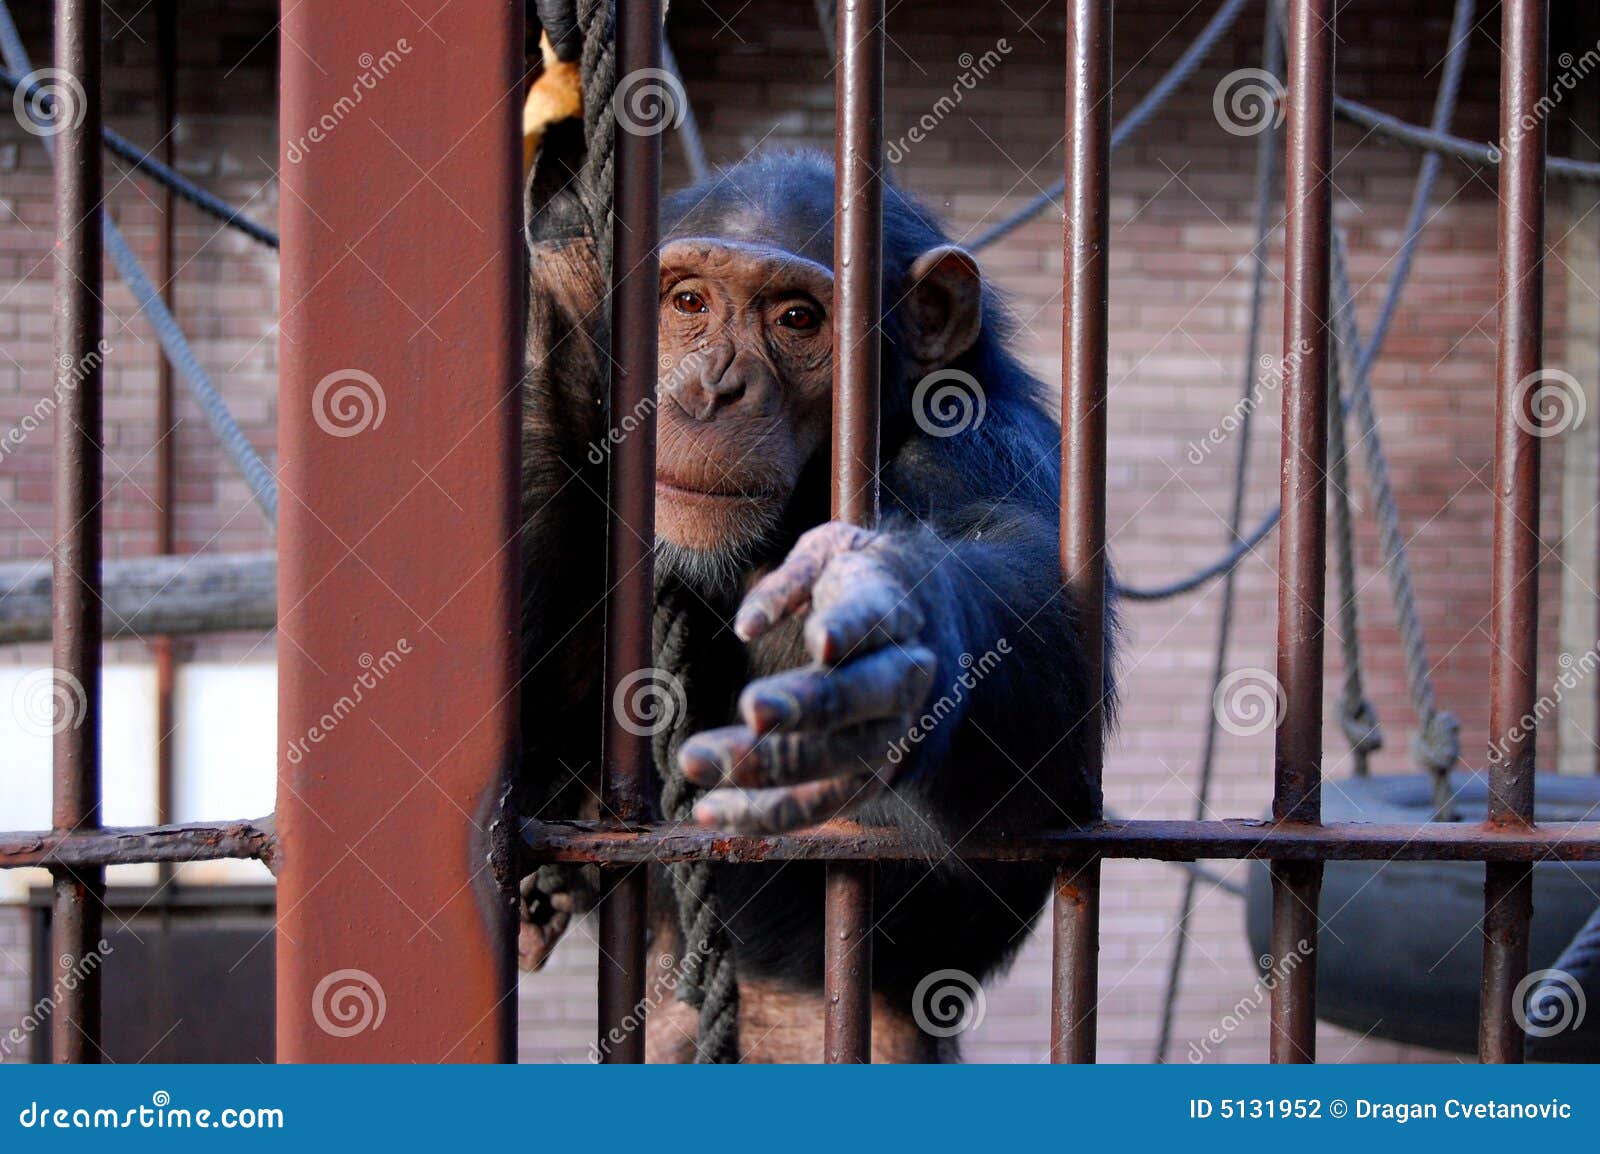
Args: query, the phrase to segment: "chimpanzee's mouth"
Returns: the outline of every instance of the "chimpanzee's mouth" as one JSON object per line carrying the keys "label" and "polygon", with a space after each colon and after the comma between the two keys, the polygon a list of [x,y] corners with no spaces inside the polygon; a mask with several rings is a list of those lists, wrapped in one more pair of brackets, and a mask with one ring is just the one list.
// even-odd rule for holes
{"label": "chimpanzee's mouth", "polygon": [[730,483],[711,485],[692,485],[668,480],[658,474],[655,483],[658,491],[672,497],[679,498],[736,502],[761,501],[769,495],[765,492],[742,489]]}

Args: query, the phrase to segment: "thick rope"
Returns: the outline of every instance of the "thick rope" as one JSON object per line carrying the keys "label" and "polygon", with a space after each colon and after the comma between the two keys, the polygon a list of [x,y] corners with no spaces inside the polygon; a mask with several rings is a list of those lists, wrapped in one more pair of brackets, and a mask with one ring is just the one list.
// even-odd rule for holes
{"label": "thick rope", "polygon": [[[222,396],[197,359],[184,334],[109,214],[101,207],[100,215],[105,247],[153,327],[165,353],[185,383],[227,453],[249,484],[257,502],[271,524],[276,525],[278,497],[277,482],[237,423]],[[0,0],[0,52],[8,69],[25,77],[33,71],[6,1]],[[53,139],[42,135],[39,141],[53,157]]]}
{"label": "thick rope", "polygon": [[[680,922],[682,952],[676,996],[698,1010],[696,1062],[738,1063],[739,992],[732,953],[719,912],[713,867],[708,861],[669,865],[668,871]],[[615,48],[615,12],[611,0],[584,0],[579,16],[583,37],[580,71],[582,80],[586,150],[579,176],[580,192],[601,270],[601,283],[610,291],[613,258],[612,235],[615,177],[615,100],[618,82]],[[653,760],[662,782],[661,805],[663,816],[679,822],[688,819],[698,793],[683,777],[676,758],[681,743],[699,727],[688,704],[704,699],[706,687],[696,688],[697,671],[715,666],[704,651],[711,630],[693,628],[699,607],[692,596],[670,586],[658,589],[653,626],[656,661],[665,676],[681,685],[685,706],[653,736]]]}
{"label": "thick rope", "polygon": [[1369,754],[1383,746],[1383,736],[1374,704],[1365,696],[1359,630],[1356,563],[1353,535],[1347,442],[1341,365],[1343,358],[1335,356],[1329,371],[1328,432],[1329,477],[1338,584],[1338,619],[1344,671],[1344,679],[1339,705],[1339,722],[1352,751],[1355,776],[1368,776]]}
{"label": "thick rope", "polygon": [[1460,758],[1460,723],[1454,714],[1436,707],[1431,671],[1395,496],[1382,446],[1370,384],[1353,361],[1359,338],[1355,334],[1343,230],[1334,230],[1333,281],[1338,353],[1343,362],[1342,371],[1353,380],[1352,410],[1362,442],[1379,533],[1382,566],[1389,579],[1392,600],[1405,657],[1407,687],[1421,726],[1412,739],[1412,752],[1419,765],[1434,776],[1436,804],[1441,818],[1447,816],[1449,805],[1448,772]]}
{"label": "thick rope", "polygon": [[[667,866],[677,908],[682,939],[677,996],[699,1011],[695,1061],[705,1063],[738,1063],[739,992],[732,950],[720,914],[713,864],[705,860]],[[720,627],[709,614],[692,595],[670,583],[657,590],[653,630],[655,658],[665,677],[681,688],[681,709],[653,735],[653,759],[662,782],[660,801],[663,816],[674,821],[687,821],[701,792],[684,778],[676,756],[684,740],[701,726],[690,705],[725,696],[717,687],[698,683],[700,672],[723,665],[711,660],[707,635]]]}
{"label": "thick rope", "polygon": [[610,292],[612,264],[612,212],[615,177],[615,98],[618,81],[615,51],[615,12],[612,0],[581,0],[580,21],[583,31],[583,46],[580,61],[586,150],[579,177],[580,194],[600,264],[601,284]]}

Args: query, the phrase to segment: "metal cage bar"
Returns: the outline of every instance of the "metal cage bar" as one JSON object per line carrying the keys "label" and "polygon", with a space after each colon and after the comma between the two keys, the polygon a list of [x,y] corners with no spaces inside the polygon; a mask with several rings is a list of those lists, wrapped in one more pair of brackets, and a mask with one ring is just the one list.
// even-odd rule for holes
{"label": "metal cage bar", "polygon": [[[55,11],[55,67],[78,84],[71,100],[58,100],[54,193],[57,236],[55,282],[56,416],[52,622],[54,696],[52,825],[59,832],[92,831],[100,822],[101,619],[99,590],[102,541],[102,282],[101,21],[99,0],[58,0]],[[57,1062],[99,1062],[101,967],[83,962],[100,941],[105,870],[98,866],[56,866],[53,870],[52,954],[59,997],[51,1017],[52,1054]]]}
{"label": "metal cage bar", "polygon": [[[832,449],[832,516],[861,525],[875,525],[878,515],[880,358],[881,354],[885,11],[882,0],[843,0],[837,11],[835,250],[836,275]],[[825,885],[824,1054],[828,1062],[869,1062],[871,1058],[872,878],[869,864],[840,862],[828,865]]]}
{"label": "metal cage bar", "polygon": [[[1059,554],[1062,578],[1078,614],[1080,639],[1094,686],[1103,684],[1106,509],[1106,405],[1109,322],[1109,191],[1112,71],[1112,0],[1071,0],[1068,11],[1066,55],[1066,207],[1063,237],[1063,356]],[[1056,1062],[1092,1062],[1095,1056],[1099,934],[1100,862],[1094,858],[1061,865],[1054,889],[1051,1057]],[[1095,694],[1075,724],[1083,728],[1093,821],[1102,818],[1103,700]]]}
{"label": "metal cage bar", "polygon": [[[608,459],[607,590],[605,617],[607,702],[612,702],[621,680],[653,666],[655,414],[659,312],[659,209],[662,132],[629,128],[619,121],[615,136],[615,183],[611,282],[610,413],[638,415],[639,430],[615,446]],[[606,873],[600,911],[599,1032],[603,1062],[642,1063],[645,1053],[645,1031],[627,1027],[645,997],[646,871],[636,866]],[[623,822],[645,817],[643,778],[653,761],[651,733],[627,721],[615,707],[607,714],[603,751],[603,803],[610,816]],[[618,75],[658,74],[661,67],[661,0],[643,0],[617,5],[616,46]]]}
{"label": "metal cage bar", "polygon": [[[1540,418],[1533,401],[1542,360],[1546,118],[1538,105],[1547,96],[1548,0],[1507,0],[1502,6],[1500,122],[1504,163],[1500,166],[1498,219],[1499,287],[1490,686],[1490,741],[1501,756],[1491,757],[1488,826],[1526,828],[1534,822],[1535,718],[1538,603]],[[1521,1062],[1524,1035],[1515,1015],[1515,989],[1527,972],[1533,897],[1531,865],[1491,864],[1486,867],[1479,1052],[1484,1062]]]}
{"label": "metal cage bar", "polygon": [[[304,139],[326,110],[349,98],[349,71],[318,62],[351,62],[411,35],[402,79],[374,85],[332,141],[281,161],[282,245],[279,437],[281,460],[278,828],[288,846],[279,871],[277,1054],[282,1061],[506,1061],[515,1057],[514,912],[493,854],[499,802],[518,751],[518,633],[509,616],[519,602],[518,503],[525,300],[519,134],[524,15],[519,4],[457,4],[440,12],[422,37],[401,7],[309,0],[284,6],[280,126],[284,143]],[[328,1001],[375,985],[386,1007],[381,1027],[352,1033],[326,1029]]]}
{"label": "metal cage bar", "polygon": [[[56,135],[58,431],[52,629],[58,695],[76,710],[54,738],[52,830],[0,834],[0,869],[46,865],[54,875],[53,947],[62,989],[51,1024],[57,1060],[98,1060],[99,966],[79,966],[98,939],[105,865],[234,857],[278,863],[277,828],[293,843],[280,879],[279,1054],[286,1059],[509,1058],[514,1050],[510,925],[486,889],[487,816],[514,755],[516,653],[499,613],[514,604],[520,296],[517,272],[477,275],[518,248],[516,108],[521,19],[492,6],[450,14],[451,40],[484,46],[465,58],[417,43],[428,80],[369,93],[372,119],[424,125],[435,150],[418,159],[356,133],[283,169],[283,555],[280,725],[288,739],[317,725],[361,655],[414,632],[418,647],[364,711],[407,756],[374,758],[369,732],[350,725],[283,759],[277,819],[124,829],[99,827],[101,166],[98,4],[57,0],[55,65],[77,79],[87,103]],[[1273,956],[1297,958],[1273,986],[1270,1051],[1275,1062],[1314,1058],[1317,897],[1325,860],[1486,861],[1480,1057],[1521,1060],[1514,992],[1527,970],[1533,862],[1600,860],[1600,822],[1534,824],[1534,737],[1540,432],[1534,400],[1542,354],[1548,0],[1507,0],[1502,9],[1500,267],[1491,679],[1491,798],[1483,825],[1320,823],[1320,784],[1333,67],[1333,0],[1290,0],[1283,476],[1278,672],[1283,691],[1272,821],[1104,821],[1098,747],[1090,757],[1096,813],[1079,829],[963,843],[963,859],[1057,863],[1051,1048],[1054,1060],[1093,1061],[1101,859],[1266,859],[1273,864]],[[601,862],[610,884],[602,909],[601,1034],[619,1023],[643,998],[646,862],[826,861],[825,1058],[871,1060],[871,862],[921,858],[899,832],[839,822],[779,837],[738,837],[644,820],[643,785],[652,750],[612,719],[605,738],[605,822],[523,822],[520,832],[536,861]],[[1064,270],[1061,570],[1083,612],[1086,652],[1103,653],[1111,0],[1069,0]],[[845,0],[838,24],[834,516],[869,525],[877,518],[884,48],[883,0]],[[656,373],[660,135],[619,132],[612,296],[612,410],[649,414]],[[612,452],[606,682],[651,663],[654,443],[647,432]],[[311,58],[354,56],[389,30],[386,16],[308,1],[284,13],[300,52],[284,57],[284,139],[341,93]],[[318,983],[354,964],[387,987],[387,1028],[347,1040],[311,1027]],[[377,397],[406,398],[359,436],[329,432],[317,389],[357,371]],[[660,0],[618,5],[617,52],[622,73],[659,66]],[[395,294],[362,292],[367,275],[447,298],[413,343],[389,339],[416,317]],[[414,492],[414,458],[443,491],[472,495],[443,508],[425,493],[405,515],[349,492]],[[416,185],[374,225],[369,190],[405,186],[449,157],[450,193]],[[454,236],[448,262],[412,239],[451,215],[441,199],[483,224]],[[414,551],[417,521],[433,526],[437,572],[384,579]],[[611,1060],[642,1060],[643,1032],[624,1029],[602,1051]],[[368,259],[349,261],[341,236],[373,237]],[[471,718],[467,731],[439,735],[438,718]],[[1101,732],[1098,701],[1079,723]],[[419,842],[451,853],[416,855]]]}
{"label": "metal cage bar", "polygon": [[[1281,523],[1279,551],[1277,673],[1283,708],[1276,738],[1273,816],[1280,822],[1313,823],[1320,821],[1320,799],[1326,520],[1326,419],[1331,340],[1329,327],[1332,203],[1331,193],[1334,0],[1290,0],[1288,30],[1288,98],[1285,199],[1286,204]],[[1272,865],[1272,954],[1280,979],[1272,986],[1269,1055],[1276,1062],[1312,1062],[1315,1050],[1315,959],[1321,867],[1319,862],[1276,862]]]}

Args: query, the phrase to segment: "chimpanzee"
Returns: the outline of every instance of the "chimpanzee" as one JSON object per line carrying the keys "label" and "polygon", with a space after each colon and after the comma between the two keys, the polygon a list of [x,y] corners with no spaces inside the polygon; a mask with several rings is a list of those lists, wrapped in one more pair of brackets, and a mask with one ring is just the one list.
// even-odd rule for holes
{"label": "chimpanzee", "polygon": [[[953,1058],[950,1031],[929,1020],[929,979],[948,973],[975,986],[1008,963],[1048,896],[1049,869],[1025,864],[965,864],[955,851],[970,833],[1066,826],[1087,812],[1083,717],[1096,696],[1110,705],[1112,678],[1094,685],[1058,565],[1059,428],[1045,407],[1043,386],[1011,354],[1003,308],[970,254],[951,242],[932,215],[896,187],[885,188],[882,333],[881,522],[872,531],[829,521],[834,182],[831,162],[811,152],[763,152],[666,199],[662,211],[655,550],[658,603],[692,624],[664,673],[691,721],[657,752],[699,798],[686,812],[699,825],[746,833],[791,830],[839,816],[895,827],[926,849],[926,861],[874,866],[874,1056],[885,1061]],[[607,708],[602,683],[606,456],[640,416],[605,412],[600,273],[570,175],[583,131],[572,121],[550,127],[528,192],[531,289],[524,456],[524,727],[531,806],[543,819],[597,815],[598,745]],[[821,1060],[822,866],[800,862],[711,867],[721,928],[737,976],[741,1059]],[[545,870],[525,883],[524,963],[539,963],[581,898],[571,875]],[[695,1011],[671,1000],[651,1007],[647,1047],[652,1060],[694,1057]],[[657,951],[687,951],[663,868],[650,878]]]}

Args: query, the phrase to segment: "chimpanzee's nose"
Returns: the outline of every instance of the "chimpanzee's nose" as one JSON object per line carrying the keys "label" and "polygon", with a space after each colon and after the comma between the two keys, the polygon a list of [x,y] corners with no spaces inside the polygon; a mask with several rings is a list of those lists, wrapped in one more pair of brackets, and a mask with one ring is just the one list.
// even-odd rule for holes
{"label": "chimpanzee's nose", "polygon": [[700,373],[686,374],[687,378],[674,383],[669,390],[674,400],[687,415],[698,421],[713,420],[718,412],[738,402],[765,373],[765,368],[756,357],[737,355],[724,365],[709,362]]}

